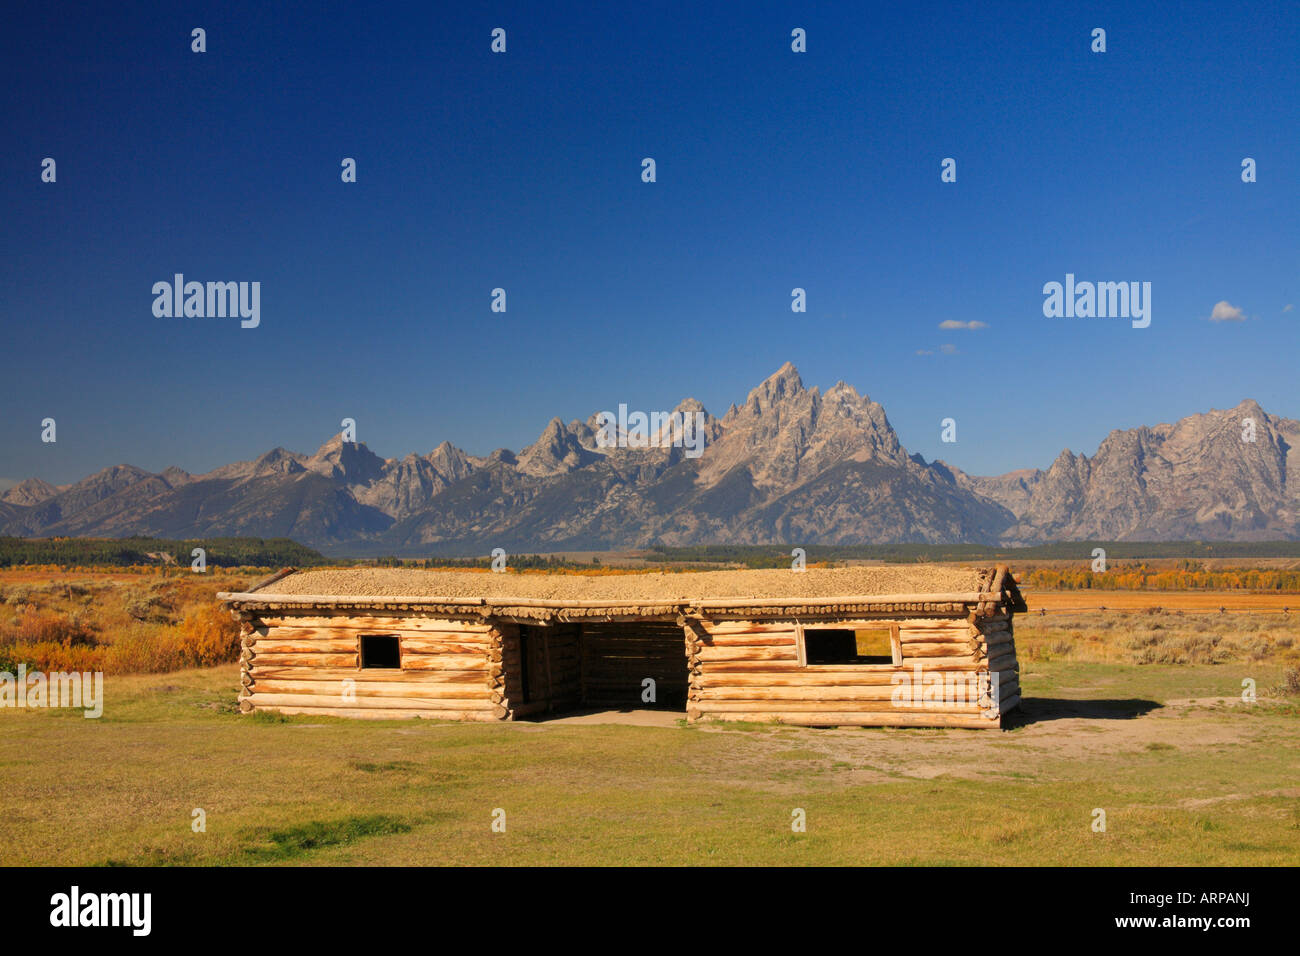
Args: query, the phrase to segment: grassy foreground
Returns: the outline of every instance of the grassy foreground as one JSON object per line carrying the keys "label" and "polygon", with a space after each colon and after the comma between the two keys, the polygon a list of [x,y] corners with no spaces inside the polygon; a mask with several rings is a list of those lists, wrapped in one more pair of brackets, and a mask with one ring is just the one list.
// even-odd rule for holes
{"label": "grassy foreground", "polygon": [[[1282,681],[1280,663],[1142,665],[1066,660],[1029,661],[1024,665],[1025,721],[1010,732],[890,729],[830,730],[722,725],[664,727],[498,724],[251,717],[235,714],[236,666],[107,679],[104,717],[88,721],[77,711],[0,711],[0,864],[942,864],[1295,865],[1300,858],[1300,712],[1293,698],[1267,700],[1265,689]],[[1261,701],[1249,706],[1238,699],[1243,676],[1259,684]],[[807,833],[790,829],[794,809],[806,810]],[[1106,810],[1106,833],[1092,830],[1094,808]],[[206,812],[206,832],[192,832],[192,811]],[[505,810],[506,833],[492,832],[493,811]]]}

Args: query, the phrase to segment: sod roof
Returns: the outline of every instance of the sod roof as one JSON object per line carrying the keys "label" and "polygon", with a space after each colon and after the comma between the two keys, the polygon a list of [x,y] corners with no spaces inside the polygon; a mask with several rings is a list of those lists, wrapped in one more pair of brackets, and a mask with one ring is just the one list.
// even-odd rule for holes
{"label": "sod roof", "polygon": [[606,573],[602,574],[465,571],[436,571],[386,568],[314,569],[294,572],[265,584],[255,592],[258,599],[324,596],[343,598],[479,599],[491,604],[508,604],[513,600],[562,602],[601,602],[636,605],[723,600],[795,600],[816,603],[817,599],[895,595],[968,594],[987,590],[994,578],[994,570],[932,565],[877,565],[795,572],[787,569],[686,572]]}

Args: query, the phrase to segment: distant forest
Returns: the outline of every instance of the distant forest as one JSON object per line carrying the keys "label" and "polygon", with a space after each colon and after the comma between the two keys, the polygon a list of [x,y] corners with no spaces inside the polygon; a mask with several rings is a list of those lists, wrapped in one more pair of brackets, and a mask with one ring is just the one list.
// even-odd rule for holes
{"label": "distant forest", "polygon": [[204,548],[207,567],[304,567],[332,563],[318,552],[286,538],[231,537],[185,540],[139,537],[114,539],[92,538],[55,538],[41,539],[0,536],[0,567],[52,565],[63,567],[162,565],[174,564],[189,568],[194,548]]}
{"label": "distant forest", "polygon": [[[304,567],[366,563],[392,567],[490,568],[490,557],[370,558],[329,557],[287,538],[226,537],[182,540],[146,537],[114,538],[25,538],[0,536],[0,568],[43,565],[66,567],[175,565],[189,567],[193,548],[203,547],[209,567]],[[1083,541],[1014,548],[967,545],[900,544],[848,546],[806,546],[806,560],[809,565],[865,560],[899,563],[1075,560],[1087,566],[1096,548],[1104,548],[1108,562],[1152,560],[1227,558],[1300,558],[1300,541],[1260,542],[1133,542]],[[710,545],[671,547],[656,544],[639,553],[645,563],[683,569],[735,564],[747,568],[790,568],[793,548],[788,545]],[[512,570],[590,569],[603,563],[597,556],[590,562],[536,554],[513,554],[507,562]]]}

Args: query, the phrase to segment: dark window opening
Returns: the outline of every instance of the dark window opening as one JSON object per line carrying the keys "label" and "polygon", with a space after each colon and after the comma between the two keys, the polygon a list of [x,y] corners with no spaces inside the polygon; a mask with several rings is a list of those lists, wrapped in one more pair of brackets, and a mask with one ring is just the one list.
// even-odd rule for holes
{"label": "dark window opening", "polygon": [[874,628],[870,629],[804,629],[805,658],[807,665],[890,665],[894,664],[892,634],[891,628]]}
{"label": "dark window opening", "polygon": [[360,640],[361,668],[377,668],[400,669],[400,646],[398,637],[391,635],[361,635]]}

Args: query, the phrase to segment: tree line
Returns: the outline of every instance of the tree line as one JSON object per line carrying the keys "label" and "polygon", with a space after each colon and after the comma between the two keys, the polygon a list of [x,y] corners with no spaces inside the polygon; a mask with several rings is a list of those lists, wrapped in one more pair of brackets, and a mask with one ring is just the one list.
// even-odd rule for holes
{"label": "tree line", "polygon": [[202,539],[169,539],[148,537],[110,538],[59,537],[53,538],[28,538],[0,536],[0,567],[20,567],[33,565],[70,567],[175,565],[189,567],[194,548],[204,548],[207,567],[305,567],[330,563],[323,555],[288,538],[225,537]]}

